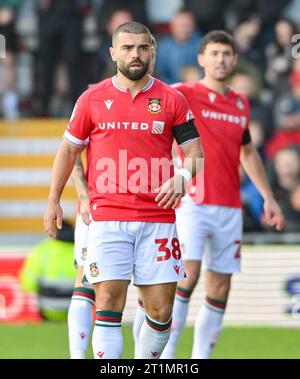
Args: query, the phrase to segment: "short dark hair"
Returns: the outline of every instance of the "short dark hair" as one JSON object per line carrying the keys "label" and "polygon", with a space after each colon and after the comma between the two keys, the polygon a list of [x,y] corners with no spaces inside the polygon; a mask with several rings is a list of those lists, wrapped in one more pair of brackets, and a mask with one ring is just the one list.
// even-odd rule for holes
{"label": "short dark hair", "polygon": [[156,39],[152,33],[150,33],[151,46],[153,47],[156,52],[157,49],[157,43]]}
{"label": "short dark hair", "polygon": [[227,32],[223,30],[213,30],[205,35],[202,39],[200,44],[200,48],[199,50],[200,54],[202,54],[209,43],[219,43],[223,44],[228,45],[232,48],[234,54],[236,54],[236,49],[234,41],[233,36]]}
{"label": "short dark hair", "polygon": [[122,24],[118,27],[117,27],[113,33],[112,38],[113,45],[115,41],[120,33],[140,34],[147,34],[149,37],[149,43],[152,44],[152,35],[150,31],[144,24],[134,21],[130,22],[127,22]]}

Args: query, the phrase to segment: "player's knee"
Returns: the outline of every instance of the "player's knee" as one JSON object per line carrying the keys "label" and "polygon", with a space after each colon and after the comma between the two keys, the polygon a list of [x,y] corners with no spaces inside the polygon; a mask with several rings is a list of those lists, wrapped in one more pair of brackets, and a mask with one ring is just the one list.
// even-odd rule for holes
{"label": "player's knee", "polygon": [[170,318],[172,314],[172,310],[173,308],[172,304],[168,303],[167,303],[160,306],[154,305],[148,309],[147,310],[147,314],[154,320],[158,322],[164,323],[168,321],[169,321]]}
{"label": "player's knee", "polygon": [[220,300],[226,301],[229,295],[230,287],[230,282],[228,281],[221,281],[219,282],[214,284],[214,287],[212,292],[213,296],[212,297],[217,299]]}
{"label": "player's knee", "polygon": [[183,288],[189,291],[193,291],[197,284],[199,279],[199,272],[195,271],[190,271],[186,273],[186,278],[185,278],[180,282],[179,282],[178,286]]}
{"label": "player's knee", "polygon": [[101,291],[101,293],[100,294],[96,293],[96,305],[98,309],[105,310],[120,312],[122,309],[123,299],[115,293],[110,291]]}
{"label": "player's knee", "polygon": [[191,291],[195,288],[198,282],[199,278],[199,272],[195,271],[194,272],[190,272],[187,276],[188,286],[187,290],[188,288]]}

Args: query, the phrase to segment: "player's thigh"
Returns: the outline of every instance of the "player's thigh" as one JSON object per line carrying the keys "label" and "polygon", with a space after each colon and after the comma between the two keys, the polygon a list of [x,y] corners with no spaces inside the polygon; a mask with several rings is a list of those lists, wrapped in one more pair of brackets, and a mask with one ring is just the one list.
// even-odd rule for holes
{"label": "player's thigh", "polygon": [[92,220],[89,226],[88,241],[88,252],[84,270],[84,274],[85,278],[88,282],[93,284],[106,281],[118,280],[123,281],[130,281],[133,271],[133,255],[134,241],[128,229],[128,222],[110,221],[102,221],[96,222]]}
{"label": "player's thigh", "polygon": [[175,223],[161,223],[146,222],[142,223],[136,238],[134,252],[134,284],[138,286],[145,285],[153,285],[167,283],[175,283],[184,278],[184,270],[180,247]]}
{"label": "player's thigh", "polygon": [[123,312],[125,305],[128,286],[131,281],[125,280],[112,280],[108,281],[100,282],[94,284],[94,288],[96,296],[96,308],[105,311]]}
{"label": "player's thigh", "polygon": [[83,222],[82,219],[81,215],[77,214],[75,226],[74,239],[74,259],[76,267],[79,266],[84,266],[87,254],[88,229],[88,225]]}
{"label": "player's thigh", "polygon": [[240,272],[241,266],[241,251],[242,229],[242,214],[241,209],[225,207],[215,207],[215,212],[212,212],[211,223],[212,223],[211,230],[211,237],[209,249],[205,257],[205,268],[214,272],[224,274],[231,274],[236,272]]}
{"label": "player's thigh", "polygon": [[204,249],[206,242],[208,234],[208,224],[206,216],[202,211],[202,207],[199,205],[194,203],[190,198],[186,198],[181,204],[179,208],[176,212],[176,222],[179,239],[183,258],[184,261],[201,261],[204,253]]}
{"label": "player's thigh", "polygon": [[152,285],[142,286],[138,286],[143,299],[144,305],[145,310],[148,315],[158,321],[163,322],[168,321],[171,316],[173,307],[174,300],[176,289],[176,283],[167,283]]}

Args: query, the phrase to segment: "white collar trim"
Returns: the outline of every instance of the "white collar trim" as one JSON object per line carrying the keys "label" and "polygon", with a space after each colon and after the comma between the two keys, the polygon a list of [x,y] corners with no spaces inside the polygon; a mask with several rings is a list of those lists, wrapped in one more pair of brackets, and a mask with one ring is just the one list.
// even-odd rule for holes
{"label": "white collar trim", "polygon": [[[153,86],[154,82],[154,79],[151,75],[150,78],[148,82],[141,91],[141,92],[145,92],[147,91]],[[125,92],[126,94],[126,89],[125,89],[119,85],[117,81],[116,76],[115,76],[113,77],[112,78],[112,83],[114,86],[116,88],[122,92]]]}

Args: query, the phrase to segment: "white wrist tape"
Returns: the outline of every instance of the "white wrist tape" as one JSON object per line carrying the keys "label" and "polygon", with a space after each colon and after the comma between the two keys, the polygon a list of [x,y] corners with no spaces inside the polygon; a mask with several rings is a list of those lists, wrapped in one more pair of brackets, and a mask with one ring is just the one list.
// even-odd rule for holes
{"label": "white wrist tape", "polygon": [[190,171],[188,169],[182,168],[176,173],[178,174],[182,176],[183,176],[184,179],[188,182],[192,179],[192,175]]}

